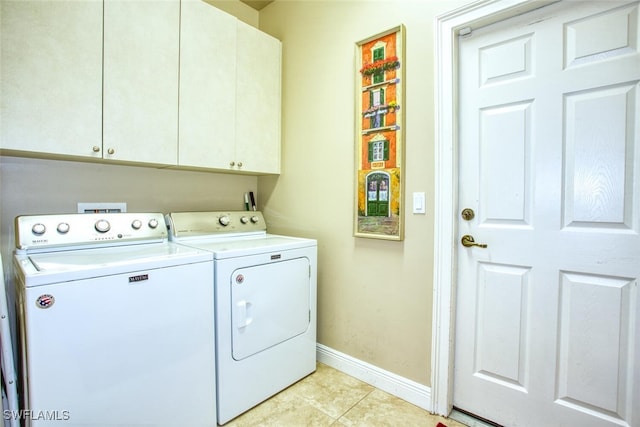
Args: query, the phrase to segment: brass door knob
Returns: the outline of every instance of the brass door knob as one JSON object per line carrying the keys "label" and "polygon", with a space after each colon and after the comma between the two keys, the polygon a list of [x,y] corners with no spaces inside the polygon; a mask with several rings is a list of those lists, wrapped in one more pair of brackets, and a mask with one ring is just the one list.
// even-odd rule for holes
{"label": "brass door knob", "polygon": [[482,248],[487,248],[487,244],[476,243],[472,235],[464,235],[461,240],[462,245],[465,247],[472,247],[474,246]]}

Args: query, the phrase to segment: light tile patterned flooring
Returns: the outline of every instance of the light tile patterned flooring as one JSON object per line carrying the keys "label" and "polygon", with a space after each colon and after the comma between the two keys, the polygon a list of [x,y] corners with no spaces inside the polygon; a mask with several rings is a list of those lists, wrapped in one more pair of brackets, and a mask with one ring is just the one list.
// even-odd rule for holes
{"label": "light tile patterned flooring", "polygon": [[438,416],[432,415],[427,411],[323,364],[318,363],[316,372],[307,377],[226,424],[225,427],[247,427],[251,426],[296,427],[326,426],[343,427],[351,426],[364,427],[436,427],[440,422],[448,427],[465,427],[461,423]]}

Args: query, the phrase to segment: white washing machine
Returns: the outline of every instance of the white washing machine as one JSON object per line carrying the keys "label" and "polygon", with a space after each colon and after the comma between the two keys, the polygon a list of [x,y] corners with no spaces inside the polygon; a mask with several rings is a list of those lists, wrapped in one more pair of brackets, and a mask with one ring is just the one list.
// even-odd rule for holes
{"label": "white washing machine", "polygon": [[15,258],[21,373],[21,416],[25,426],[191,426],[216,426],[215,373],[214,313],[212,301],[213,259],[211,253],[179,245],[169,242],[163,215],[159,213],[120,213],[19,216],[15,222],[17,248]]}
{"label": "white washing machine", "polygon": [[260,212],[184,212],[168,214],[166,218],[171,239],[176,242],[213,253],[216,321],[217,405],[219,425],[225,423],[316,370],[316,298],[317,276],[317,244],[316,240],[268,234],[263,216]]}

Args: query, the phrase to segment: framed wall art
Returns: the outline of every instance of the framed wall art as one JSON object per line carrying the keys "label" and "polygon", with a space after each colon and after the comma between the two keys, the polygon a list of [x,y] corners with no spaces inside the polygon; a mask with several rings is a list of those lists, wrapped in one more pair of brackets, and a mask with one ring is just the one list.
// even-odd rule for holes
{"label": "framed wall art", "polygon": [[394,240],[403,240],[404,160],[404,57],[405,27],[401,25],[356,43],[356,126],[355,145],[356,171],[355,176],[356,200],[354,224],[354,236],[361,237]]}

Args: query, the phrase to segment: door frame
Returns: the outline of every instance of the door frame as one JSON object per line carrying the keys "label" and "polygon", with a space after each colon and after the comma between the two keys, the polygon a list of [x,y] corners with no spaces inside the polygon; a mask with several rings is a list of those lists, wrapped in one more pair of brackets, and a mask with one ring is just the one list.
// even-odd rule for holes
{"label": "door frame", "polygon": [[455,324],[457,259],[458,164],[458,122],[457,118],[458,104],[457,98],[458,92],[458,35],[472,29],[491,24],[562,0],[480,0],[436,17],[435,26],[436,95],[435,100],[435,191],[433,304],[431,370],[431,411],[445,417],[451,412],[453,404],[453,377]]}

